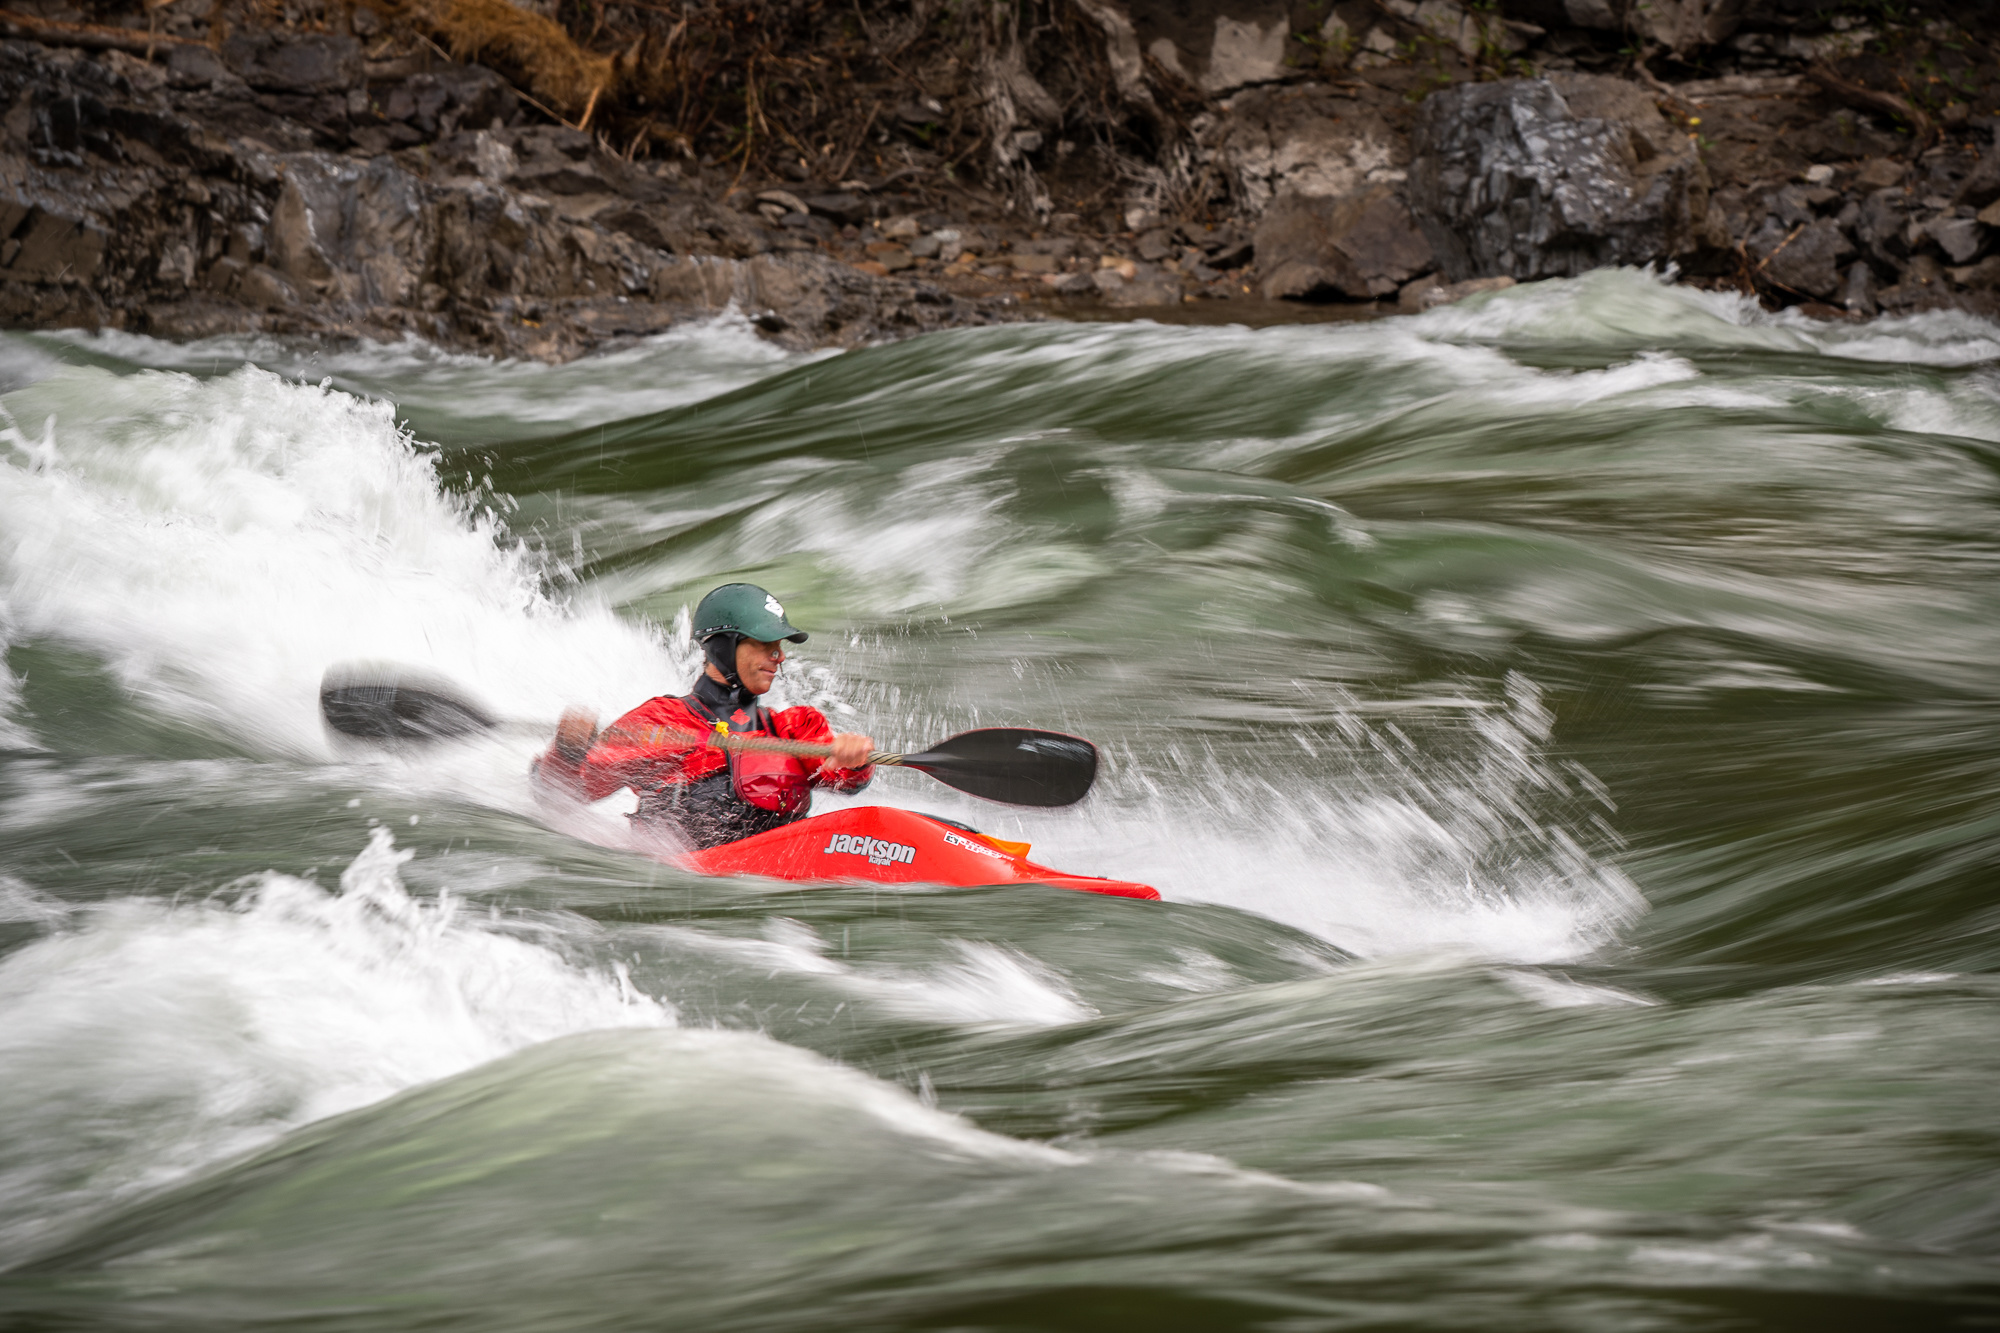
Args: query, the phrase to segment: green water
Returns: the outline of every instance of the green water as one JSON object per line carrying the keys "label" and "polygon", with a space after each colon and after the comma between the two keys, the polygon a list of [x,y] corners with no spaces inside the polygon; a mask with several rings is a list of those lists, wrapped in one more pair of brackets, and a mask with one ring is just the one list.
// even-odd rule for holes
{"label": "green water", "polygon": [[[963,331],[833,357],[784,356],[732,319],[564,368],[487,364],[414,345],[340,353],[269,344],[12,335],[0,356],[0,1326],[29,1329],[624,1330],[1972,1329],[2000,1325],[2000,506],[2000,326],[1956,315],[1837,327],[1779,318],[1629,273],[1602,273],[1400,320],[1266,329],[1057,324]],[[977,724],[1032,723],[1091,735],[1108,760],[1096,794],[1066,812],[1000,808],[896,772],[859,797],[970,821],[1062,869],[1155,883],[1162,904],[1035,889],[818,888],[690,876],[633,839],[621,809],[544,810],[526,784],[532,729],[409,752],[333,742],[314,701],[329,665],[370,658],[422,667],[511,719],[621,710],[692,677],[684,609],[711,585],[740,577],[770,586],[812,634],[779,689],[901,749]]]}

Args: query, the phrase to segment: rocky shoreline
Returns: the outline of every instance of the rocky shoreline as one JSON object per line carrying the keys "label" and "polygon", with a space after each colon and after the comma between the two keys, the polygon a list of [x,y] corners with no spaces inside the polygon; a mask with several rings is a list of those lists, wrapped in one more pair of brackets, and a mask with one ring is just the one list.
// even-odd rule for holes
{"label": "rocky shoreline", "polygon": [[[641,129],[629,142],[609,109],[614,67],[572,114],[518,64],[454,60],[431,34],[443,20],[402,9],[189,14],[51,7],[1,11],[0,317],[9,327],[110,327],[178,339],[245,331],[334,339],[415,337],[488,354],[560,359],[734,307],[788,346],[850,346],[943,327],[1033,318],[1139,313],[1168,318],[1368,317],[1608,265],[1670,265],[1683,281],[1742,291],[1831,320],[1947,307],[2000,316],[2000,40],[1993,21],[1812,0],[1557,1],[1462,6],[1454,0],[1356,0],[1295,6],[1264,0],[1060,0],[1063,58],[1090,57],[1066,103],[1013,36],[977,56],[917,63],[869,23],[837,29],[858,103],[798,120],[785,148],[756,150],[754,84],[740,138]],[[926,23],[943,22],[922,4],[881,6],[876,20]]]}

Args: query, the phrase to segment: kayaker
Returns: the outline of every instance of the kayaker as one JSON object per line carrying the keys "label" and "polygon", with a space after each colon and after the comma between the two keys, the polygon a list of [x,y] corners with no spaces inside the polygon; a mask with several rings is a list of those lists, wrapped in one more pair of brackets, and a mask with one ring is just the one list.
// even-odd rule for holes
{"label": "kayaker", "polygon": [[[756,584],[734,583],[715,588],[698,603],[692,623],[707,662],[688,695],[657,697],[637,706],[599,734],[592,713],[565,712],[554,742],[535,767],[537,781],[594,801],[629,786],[640,798],[634,821],[673,829],[697,848],[706,848],[779,827],[807,815],[814,787],[850,794],[866,786],[874,771],[865,761],[876,746],[868,735],[834,732],[821,711],[803,705],[772,711],[758,701],[771,689],[790,642],[804,642],[808,636],[790,624],[778,599]],[[831,744],[833,756],[822,762],[749,751],[728,752],[707,742],[714,734],[763,735]],[[669,734],[650,739],[657,728]]]}

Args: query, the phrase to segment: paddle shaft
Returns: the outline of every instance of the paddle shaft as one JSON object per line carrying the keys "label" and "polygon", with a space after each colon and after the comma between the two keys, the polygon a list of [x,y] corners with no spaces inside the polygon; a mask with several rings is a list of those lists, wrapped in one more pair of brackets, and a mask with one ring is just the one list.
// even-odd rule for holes
{"label": "paddle shaft", "polygon": [[[830,744],[760,736],[745,736],[657,726],[638,733],[614,726],[594,736],[593,741],[611,737],[646,746],[658,745],[670,738],[686,740],[688,749],[707,744],[727,751],[775,753],[807,758],[830,758],[834,750]],[[899,766],[905,755],[877,750],[869,755],[865,763],[871,765]]]}

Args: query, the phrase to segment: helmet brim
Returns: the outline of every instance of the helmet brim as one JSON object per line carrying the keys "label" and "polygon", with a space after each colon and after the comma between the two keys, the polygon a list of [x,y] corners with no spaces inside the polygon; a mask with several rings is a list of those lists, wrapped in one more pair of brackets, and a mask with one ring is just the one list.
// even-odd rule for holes
{"label": "helmet brim", "polygon": [[752,639],[767,642],[785,640],[797,643],[806,641],[808,634],[792,626],[785,618],[767,615],[741,617],[743,622],[737,628],[738,632]]}

